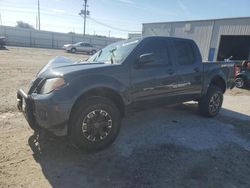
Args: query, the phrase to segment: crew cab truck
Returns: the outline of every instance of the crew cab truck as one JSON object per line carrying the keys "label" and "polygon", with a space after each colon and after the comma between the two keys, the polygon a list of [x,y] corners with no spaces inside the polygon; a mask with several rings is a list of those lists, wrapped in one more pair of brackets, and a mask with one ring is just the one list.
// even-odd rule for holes
{"label": "crew cab truck", "polygon": [[194,41],[186,39],[163,37],[145,37],[141,38],[121,41],[110,45],[97,52],[86,61],[81,61],[75,62],[63,57],[57,57],[53,59],[38,73],[27,94],[21,88],[17,93],[18,109],[23,112],[28,122],[33,129],[43,128],[53,132],[57,135],[68,135],[70,141],[76,146],[85,150],[97,150],[105,147],[111,144],[117,136],[120,128],[121,118],[125,115],[127,111],[138,106],[143,107],[166,104],[180,103],[193,100],[199,102],[199,110],[202,115],[209,117],[213,117],[218,114],[223,102],[223,94],[228,87],[233,87],[234,79],[234,63],[224,62],[215,63],[215,62],[203,63],[201,57],[199,50]]}

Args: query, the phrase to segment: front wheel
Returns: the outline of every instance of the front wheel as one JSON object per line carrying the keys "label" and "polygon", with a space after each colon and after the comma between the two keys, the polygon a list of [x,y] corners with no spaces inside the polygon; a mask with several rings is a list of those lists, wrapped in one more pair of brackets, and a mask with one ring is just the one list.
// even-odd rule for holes
{"label": "front wheel", "polygon": [[119,111],[113,102],[106,98],[100,97],[92,97],[85,100],[82,100],[79,104],[74,110],[71,119],[70,117],[69,132],[69,138],[73,145],[74,145],[81,149],[86,151],[90,151],[99,150],[104,148],[111,144],[115,139],[119,133],[121,117]]}
{"label": "front wheel", "polygon": [[216,116],[219,112],[221,108],[223,101],[223,94],[220,88],[219,88],[215,86],[210,86],[206,95],[202,97],[199,101],[199,110],[201,114],[207,117],[212,117]]}
{"label": "front wheel", "polygon": [[69,51],[72,53],[76,53],[77,49],[76,51],[76,48],[73,48]]}

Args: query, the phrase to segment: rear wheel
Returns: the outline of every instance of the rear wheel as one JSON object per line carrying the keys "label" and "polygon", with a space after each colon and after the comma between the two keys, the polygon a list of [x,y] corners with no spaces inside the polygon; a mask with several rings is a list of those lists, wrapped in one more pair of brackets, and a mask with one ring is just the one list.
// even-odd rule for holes
{"label": "rear wheel", "polygon": [[235,84],[237,88],[244,88],[245,86],[245,82],[244,78],[240,77],[239,77],[235,79]]}
{"label": "rear wheel", "polygon": [[221,108],[223,101],[223,94],[220,88],[219,88],[215,86],[210,86],[206,95],[202,97],[199,102],[199,110],[201,114],[207,117],[212,117],[216,116],[219,112]]}
{"label": "rear wheel", "polygon": [[89,52],[89,55],[92,55],[96,53],[96,50],[93,50]]}
{"label": "rear wheel", "polygon": [[76,48],[73,48],[69,51],[72,53],[76,53],[77,49],[76,51]]}
{"label": "rear wheel", "polygon": [[100,97],[92,97],[85,100],[82,100],[73,112],[70,122],[69,129],[69,138],[72,144],[83,150],[91,151],[103,149],[112,143],[118,135],[120,127],[120,122],[121,118],[120,113],[118,109],[113,102],[106,98]]}

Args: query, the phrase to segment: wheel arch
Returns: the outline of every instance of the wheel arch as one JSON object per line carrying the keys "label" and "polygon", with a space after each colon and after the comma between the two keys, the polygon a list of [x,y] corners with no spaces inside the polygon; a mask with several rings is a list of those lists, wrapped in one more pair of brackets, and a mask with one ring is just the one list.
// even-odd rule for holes
{"label": "wheel arch", "polygon": [[73,49],[76,51],[77,51],[77,48],[73,46],[73,47],[70,48],[71,53]]}
{"label": "wheel arch", "polygon": [[244,79],[245,81],[247,78],[247,76],[243,74],[239,74],[234,78],[237,79],[235,78],[240,78],[240,77]]}
{"label": "wheel arch", "polygon": [[209,88],[211,85],[216,86],[222,89],[222,92],[225,93],[226,89],[226,83],[224,79],[219,75],[215,75],[217,76],[214,76],[211,80],[209,84]]}
{"label": "wheel arch", "polygon": [[78,104],[80,104],[80,100],[81,101],[90,97],[104,97],[109,99],[114,102],[114,103],[117,107],[119,110],[121,114],[121,116],[124,116],[125,114],[125,104],[120,94],[116,91],[110,88],[106,87],[96,87],[98,88],[93,88],[86,91],[79,96],[75,101],[71,109],[70,115],[69,117],[71,118],[73,113],[74,113],[77,108]]}

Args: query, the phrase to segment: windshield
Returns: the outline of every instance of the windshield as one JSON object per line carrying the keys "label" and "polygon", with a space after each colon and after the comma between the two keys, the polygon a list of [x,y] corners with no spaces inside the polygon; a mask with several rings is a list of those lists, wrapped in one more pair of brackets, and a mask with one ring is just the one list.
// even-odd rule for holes
{"label": "windshield", "polygon": [[126,40],[115,43],[108,46],[99,51],[87,60],[89,61],[87,62],[100,62],[114,64],[121,64],[124,60],[129,54],[136,46],[139,42],[139,39],[135,39],[131,40]]}

